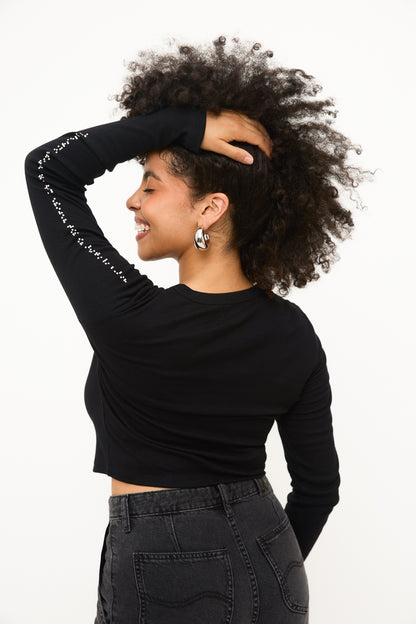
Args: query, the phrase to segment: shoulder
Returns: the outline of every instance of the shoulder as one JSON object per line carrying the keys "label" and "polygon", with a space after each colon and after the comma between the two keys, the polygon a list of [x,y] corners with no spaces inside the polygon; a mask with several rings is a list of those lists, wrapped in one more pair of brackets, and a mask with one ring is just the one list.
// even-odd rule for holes
{"label": "shoulder", "polygon": [[308,354],[308,359],[313,362],[317,362],[325,357],[321,342],[315,330],[315,326],[308,315],[299,305],[276,294],[275,303],[279,311],[279,318],[285,332],[289,334],[288,336],[304,355]]}
{"label": "shoulder", "polygon": [[296,330],[304,332],[308,334],[315,334],[314,327],[310,319],[303,309],[299,305],[288,299],[286,299],[278,295],[275,295],[274,303],[275,307],[278,311],[279,316],[281,316],[289,326]]}

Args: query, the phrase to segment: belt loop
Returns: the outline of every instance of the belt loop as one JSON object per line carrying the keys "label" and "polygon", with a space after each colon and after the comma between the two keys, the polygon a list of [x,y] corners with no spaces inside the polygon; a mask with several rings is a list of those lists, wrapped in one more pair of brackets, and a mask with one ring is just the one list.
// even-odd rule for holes
{"label": "belt loop", "polygon": [[232,516],[232,512],[227,493],[225,484],[216,484],[217,489],[218,488],[221,498],[224,509],[227,516],[228,517]]}
{"label": "belt loop", "polygon": [[131,532],[129,512],[128,495],[127,493],[126,495],[122,495],[121,502],[121,508],[122,526],[122,530],[126,533]]}
{"label": "belt loop", "polygon": [[265,482],[263,477],[255,477],[254,480],[256,484],[258,491],[258,492],[260,496],[264,496],[265,493],[267,489]]}

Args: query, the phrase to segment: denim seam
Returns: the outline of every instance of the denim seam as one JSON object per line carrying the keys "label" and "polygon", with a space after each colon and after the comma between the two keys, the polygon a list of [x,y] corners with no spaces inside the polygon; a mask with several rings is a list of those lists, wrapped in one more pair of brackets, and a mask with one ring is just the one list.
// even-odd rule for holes
{"label": "denim seam", "polygon": [[232,570],[231,560],[229,552],[224,552],[224,562],[226,562],[226,566],[228,579],[227,596],[229,601],[229,605],[227,617],[225,624],[229,624],[232,620],[234,609],[234,603],[235,599],[234,594],[234,580]]}
{"label": "denim seam", "polygon": [[107,624],[105,620],[101,602],[101,598],[99,595],[98,604],[98,613],[101,624]]}
{"label": "denim seam", "polygon": [[218,487],[221,496],[226,517],[238,546],[239,551],[242,556],[252,589],[253,601],[253,612],[251,624],[255,624],[257,621],[259,613],[259,599],[258,584],[256,575],[247,550],[238,528],[234,515],[223,484],[219,484]]}
{"label": "denim seam", "polygon": [[[166,515],[180,513],[189,513],[194,511],[197,512],[209,509],[222,508],[222,504],[220,500],[220,502],[209,505],[204,505],[197,507],[191,507],[187,509],[171,510],[150,512],[146,513],[141,513],[137,514],[130,511],[128,515],[131,518],[138,518],[148,516],[156,515],[158,516],[166,514]],[[234,498],[230,499],[229,500],[231,504],[237,503],[241,501],[244,501],[251,497],[259,495],[258,491],[253,491],[254,492]],[[117,516],[113,515],[109,518],[112,520],[123,518],[126,516],[123,512]]]}
{"label": "denim seam", "polygon": [[269,563],[277,578],[282,592],[283,599],[289,610],[296,613],[300,613],[305,615],[309,612],[309,607],[297,603],[290,592],[286,579],[292,567],[304,567],[304,563],[302,559],[298,560],[293,560],[289,563],[285,572],[281,572],[276,563],[270,551],[270,543],[280,535],[289,530],[290,526],[290,520],[286,517],[278,526],[264,534],[255,538],[260,547],[263,554]]}
{"label": "denim seam", "polygon": [[114,547],[114,538],[112,528],[110,524],[110,544],[111,554],[110,577],[110,582],[112,591],[111,592],[111,597],[110,614],[111,612],[110,622],[113,622],[114,614],[114,607],[116,600],[115,586],[116,587],[114,576],[114,567],[113,563],[115,550]]}
{"label": "denim seam", "polygon": [[166,518],[166,521],[168,526],[168,530],[172,538],[173,543],[174,541],[174,546],[177,550],[179,552],[181,551],[181,547],[178,538],[175,528],[175,525],[173,519],[172,514],[169,514],[168,518]]}

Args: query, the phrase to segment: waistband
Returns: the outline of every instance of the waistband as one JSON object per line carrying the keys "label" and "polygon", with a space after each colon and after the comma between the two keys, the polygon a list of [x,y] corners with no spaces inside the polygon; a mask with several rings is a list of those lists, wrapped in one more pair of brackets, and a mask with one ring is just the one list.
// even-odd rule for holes
{"label": "waistband", "polygon": [[164,490],[158,490],[110,496],[108,500],[110,519],[122,518],[125,525],[125,530],[129,530],[128,517],[168,512],[174,512],[206,508],[221,505],[225,508],[226,512],[230,512],[230,504],[240,499],[256,494],[264,496],[272,491],[272,487],[266,475],[263,475],[246,480],[191,488],[171,488]]}

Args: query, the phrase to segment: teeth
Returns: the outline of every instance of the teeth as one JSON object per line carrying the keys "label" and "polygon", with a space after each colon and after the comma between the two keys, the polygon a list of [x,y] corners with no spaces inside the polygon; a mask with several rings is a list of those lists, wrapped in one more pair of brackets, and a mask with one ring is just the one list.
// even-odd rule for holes
{"label": "teeth", "polygon": [[143,231],[147,231],[151,229],[150,226],[136,223],[135,226],[135,230],[140,232]]}

